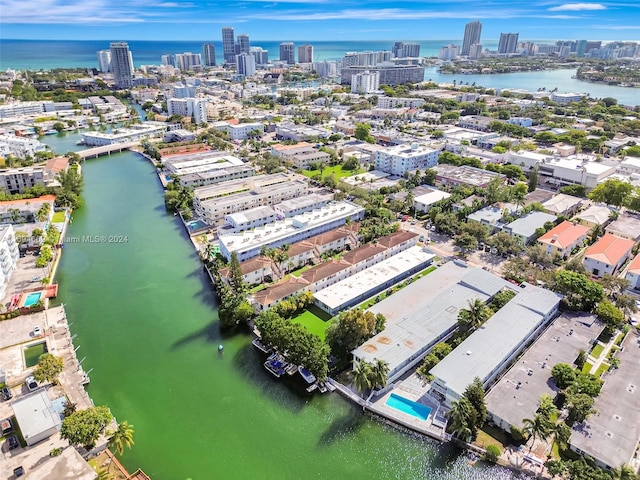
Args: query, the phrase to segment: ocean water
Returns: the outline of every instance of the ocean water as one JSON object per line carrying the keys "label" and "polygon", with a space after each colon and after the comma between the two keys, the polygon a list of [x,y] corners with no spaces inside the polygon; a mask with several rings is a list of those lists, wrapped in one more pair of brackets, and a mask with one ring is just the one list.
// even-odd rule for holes
{"label": "ocean water", "polygon": [[[13,69],[43,69],[84,67],[85,68],[98,68],[96,51],[109,49],[110,42],[105,40],[64,41],[23,40],[1,39],[0,44],[0,70]],[[222,45],[220,40],[205,40],[199,41],[128,41],[135,66],[154,64],[160,64],[162,55],[189,52],[202,54],[202,44],[207,43],[214,43],[218,62],[222,61]],[[316,61],[341,59],[347,51],[391,50],[394,41],[374,41],[353,41],[295,42],[296,46],[308,43],[314,46],[314,57]],[[421,46],[421,56],[436,56],[441,46],[453,43],[461,44],[461,40],[418,40]],[[259,46],[269,51],[269,60],[279,59],[279,41],[252,41],[251,46]],[[488,42],[486,48],[494,48],[498,45]]]}

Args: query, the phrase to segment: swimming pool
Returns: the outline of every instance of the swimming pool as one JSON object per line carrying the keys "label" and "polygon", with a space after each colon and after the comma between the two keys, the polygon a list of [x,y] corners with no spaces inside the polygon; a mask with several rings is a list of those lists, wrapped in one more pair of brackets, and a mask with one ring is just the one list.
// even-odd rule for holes
{"label": "swimming pool", "polygon": [[187,222],[187,227],[191,230],[195,230],[207,227],[207,224],[201,220],[195,220],[188,223]]}
{"label": "swimming pool", "polygon": [[431,408],[398,395],[392,393],[385,404],[402,412],[425,421],[429,416],[431,412]]}
{"label": "swimming pool", "polygon": [[23,304],[24,307],[30,307],[40,301],[42,294],[42,292],[33,292],[28,295],[25,300]]}

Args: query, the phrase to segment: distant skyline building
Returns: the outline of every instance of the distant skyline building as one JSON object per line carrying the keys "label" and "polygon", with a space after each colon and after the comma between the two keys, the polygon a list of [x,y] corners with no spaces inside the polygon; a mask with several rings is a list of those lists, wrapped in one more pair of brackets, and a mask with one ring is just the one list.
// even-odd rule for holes
{"label": "distant skyline building", "polygon": [[279,57],[280,61],[285,61],[291,65],[295,64],[295,46],[293,42],[280,42],[279,53],[280,53]]}
{"label": "distant skyline building", "polygon": [[161,61],[162,65],[169,65],[175,67],[176,67],[176,58],[175,54],[166,54],[161,56]]}
{"label": "distant skyline building", "polygon": [[130,88],[133,84],[133,80],[134,66],[131,52],[127,42],[113,42],[110,44],[111,62],[111,70],[114,76],[115,84],[117,88]]}
{"label": "distant skyline building", "polygon": [[447,46],[443,46],[440,50],[438,56],[439,59],[447,61],[453,60],[458,57],[460,52],[459,49],[459,45],[451,44]]}
{"label": "distant skyline building", "polygon": [[268,55],[268,51],[260,47],[250,47],[250,52],[254,57],[256,65],[265,65],[269,63]]}
{"label": "distant skyline building", "polygon": [[256,71],[255,62],[255,58],[253,54],[247,53],[243,53],[236,56],[235,61],[237,68],[237,72],[239,75],[250,76],[254,75]]}
{"label": "distant skyline building", "polygon": [[335,61],[328,61],[324,60],[326,61],[315,63],[314,68],[317,74],[324,78],[329,77],[334,77],[339,76],[340,72],[340,66],[339,62]]}
{"label": "distant skyline building", "polygon": [[236,50],[236,55],[244,53],[250,53],[250,40],[248,34],[239,34],[237,37],[236,47],[235,52]]}
{"label": "distant skyline building", "polygon": [[420,44],[411,42],[407,43],[403,42],[395,42],[391,50],[393,58],[403,58],[410,57],[414,58],[420,56]]}
{"label": "distant skyline building", "polygon": [[235,59],[235,44],[234,31],[233,27],[222,27],[222,33],[223,55],[225,63],[234,63]]}
{"label": "distant skyline building", "polygon": [[501,33],[498,48],[498,54],[512,54],[516,52],[518,41],[519,33]]}
{"label": "distant skyline building", "polygon": [[305,44],[307,45],[302,45],[298,47],[298,63],[313,63],[314,51],[314,47],[309,44]]}
{"label": "distant skyline building", "polygon": [[473,21],[465,24],[465,29],[462,48],[460,53],[464,56],[468,56],[472,45],[481,43],[481,36],[482,26],[481,22],[477,21]]}
{"label": "distant skyline building", "polygon": [[100,67],[98,68],[100,72],[105,73],[110,72],[111,66],[111,50],[101,50],[97,52],[98,66]]}
{"label": "distant skyline building", "polygon": [[343,67],[356,66],[362,66],[366,67],[371,66],[375,66],[381,63],[390,62],[393,54],[392,51],[367,51],[363,52],[347,52],[344,56],[342,62]]}
{"label": "distant skyline building", "polygon": [[212,43],[205,43],[203,46],[203,53],[202,55],[203,65],[209,67],[216,66],[215,47]]}
{"label": "distant skyline building", "polygon": [[477,59],[481,57],[483,48],[481,44],[472,44],[469,50],[468,57],[470,59]]}
{"label": "distant skyline building", "polygon": [[176,67],[183,71],[191,71],[201,69],[202,65],[201,55],[188,52],[183,53],[175,55],[176,63]]}

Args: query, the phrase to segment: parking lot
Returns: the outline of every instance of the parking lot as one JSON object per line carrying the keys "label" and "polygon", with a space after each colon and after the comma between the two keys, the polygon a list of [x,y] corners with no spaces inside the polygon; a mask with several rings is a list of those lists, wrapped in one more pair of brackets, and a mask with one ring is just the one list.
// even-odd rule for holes
{"label": "parking lot", "polygon": [[47,268],[37,268],[35,264],[37,256],[28,253],[26,256],[18,258],[17,263],[17,268],[12,272],[8,282],[4,297],[2,299],[2,305],[6,308],[10,301],[12,295],[22,292],[26,289],[37,287],[41,285],[41,280],[49,275]]}

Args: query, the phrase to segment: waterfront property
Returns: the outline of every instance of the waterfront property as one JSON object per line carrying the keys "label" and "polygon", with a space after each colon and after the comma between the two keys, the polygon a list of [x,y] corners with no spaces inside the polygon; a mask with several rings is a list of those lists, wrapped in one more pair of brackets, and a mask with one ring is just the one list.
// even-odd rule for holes
{"label": "waterfront property", "polygon": [[[240,263],[240,267],[242,274],[242,281],[249,285],[255,285],[276,279],[280,277],[281,273],[274,261],[267,257],[263,256],[258,256]],[[230,279],[230,267],[226,267],[219,270],[219,274],[222,280],[229,283]]]}
{"label": "waterfront property", "polygon": [[635,244],[633,240],[624,239],[608,233],[606,233],[597,242],[587,249],[584,256],[583,261],[586,271],[594,276],[601,277],[607,274],[614,275],[619,269],[628,259]]}
{"label": "waterfront property", "polygon": [[431,408],[425,405],[418,403],[396,394],[391,393],[385,404],[407,414],[422,420],[426,421],[431,412]]}
{"label": "waterfront property", "polygon": [[90,146],[104,146],[122,143],[141,141],[146,139],[161,138],[167,131],[170,127],[164,122],[146,122],[143,124],[136,124],[126,128],[117,129],[110,133],[105,133],[96,131],[83,133],[82,136],[84,144]]}
{"label": "waterfront property", "polygon": [[334,315],[345,309],[352,307],[394,285],[412,275],[426,268],[432,261],[435,256],[427,250],[418,246],[413,246],[408,249],[394,255],[353,275],[326,287],[314,294],[315,304],[328,313]]}
{"label": "waterfront property", "polygon": [[544,246],[548,254],[553,255],[558,255],[566,259],[575,248],[583,244],[587,237],[590,229],[582,225],[575,225],[569,221],[564,221],[537,239],[537,242]]}
{"label": "waterfront property", "polygon": [[57,432],[60,428],[61,424],[60,415],[55,410],[46,390],[40,388],[40,390],[14,401],[11,406],[13,410],[24,439],[29,447],[49,437]]}
{"label": "waterfront property", "polygon": [[13,228],[11,224],[2,224],[0,227],[0,300],[4,297],[9,279],[12,273],[16,268],[17,260],[19,257],[19,251]]}
{"label": "waterfront property", "polygon": [[363,360],[371,363],[378,359],[385,361],[389,366],[388,382],[392,383],[422,360],[431,348],[451,335],[458,325],[457,318],[460,310],[468,307],[468,302],[477,299],[487,302],[502,289],[514,287],[510,283],[482,269],[469,267],[464,262],[456,261],[446,263],[427,275],[374,305],[368,310],[375,314],[382,313],[387,320],[385,330],[368,340],[353,351],[354,365]]}
{"label": "waterfront property", "polygon": [[637,366],[640,362],[640,340],[636,332],[630,331],[622,344],[622,348],[616,355],[620,360],[620,366],[605,374],[605,381],[600,393],[593,404],[597,414],[592,415],[584,422],[574,425],[569,444],[572,450],[582,455],[587,455],[595,460],[597,465],[610,470],[631,463],[636,453],[640,439],[640,409],[638,408],[640,391],[640,371]]}
{"label": "waterfront property", "polygon": [[561,297],[551,291],[529,284],[524,284],[515,297],[499,310],[479,329],[475,331],[430,371],[434,378],[430,388],[433,395],[441,399],[449,406],[453,400],[458,400],[476,377],[480,378],[486,390],[495,380],[539,333],[557,314]]}
{"label": "waterfront property", "polygon": [[345,224],[348,218],[354,221],[361,220],[364,216],[364,209],[356,204],[346,201],[331,203],[321,208],[256,228],[250,231],[221,235],[219,239],[221,254],[229,260],[232,252],[236,252],[239,260],[244,260],[258,255],[263,247],[274,248],[297,242],[328,231]]}
{"label": "waterfront property", "polygon": [[487,393],[486,402],[489,418],[496,425],[509,433],[511,426],[523,428],[523,419],[535,417],[540,397],[543,393],[555,398],[559,390],[551,377],[551,368],[558,363],[573,364],[581,350],[589,350],[592,340],[598,337],[603,327],[592,314],[568,312],[555,319],[548,328]]}

